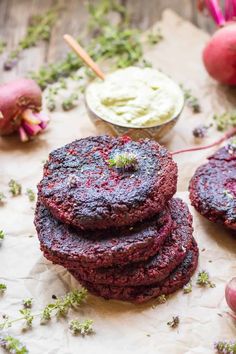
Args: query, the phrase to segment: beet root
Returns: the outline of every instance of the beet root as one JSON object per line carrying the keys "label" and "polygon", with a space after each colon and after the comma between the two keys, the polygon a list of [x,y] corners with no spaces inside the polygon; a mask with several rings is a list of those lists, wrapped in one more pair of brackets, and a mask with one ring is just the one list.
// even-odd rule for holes
{"label": "beet root", "polygon": [[33,136],[45,129],[48,123],[48,118],[43,116],[40,112],[42,104],[42,93],[40,87],[33,80],[27,79],[19,79],[0,85],[0,135],[8,135],[18,131],[19,134],[22,141],[28,141],[30,136]]}
{"label": "beet root", "polygon": [[216,80],[221,83],[234,86],[236,85],[236,23],[233,22],[226,25],[222,28],[216,31],[206,46],[203,52],[203,58],[204,64],[209,74]]}

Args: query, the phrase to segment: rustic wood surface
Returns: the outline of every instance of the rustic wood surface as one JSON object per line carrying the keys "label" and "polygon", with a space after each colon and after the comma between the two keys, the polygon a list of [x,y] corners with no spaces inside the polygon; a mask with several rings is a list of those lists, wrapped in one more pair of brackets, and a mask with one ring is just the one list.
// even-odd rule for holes
{"label": "rustic wood surface", "polygon": [[[17,77],[25,75],[30,71],[35,71],[44,63],[53,62],[63,57],[68,49],[66,45],[62,39],[62,35],[66,32],[76,36],[80,35],[85,30],[87,19],[87,13],[84,0],[0,0],[0,38],[7,42],[6,51],[0,57],[0,83]],[[144,30],[161,18],[162,11],[167,8],[171,8],[184,18],[187,19],[207,31],[212,31],[214,27],[211,20],[199,14],[196,10],[196,0],[120,0],[126,7],[131,19],[132,25],[140,28]],[[63,8],[56,23],[53,27],[49,43],[41,42],[36,47],[25,50],[21,55],[22,58],[12,71],[7,72],[2,69],[4,60],[9,52],[14,49],[19,41],[25,34],[31,16],[35,14],[39,14],[56,5]],[[100,0],[89,0],[94,2]]]}

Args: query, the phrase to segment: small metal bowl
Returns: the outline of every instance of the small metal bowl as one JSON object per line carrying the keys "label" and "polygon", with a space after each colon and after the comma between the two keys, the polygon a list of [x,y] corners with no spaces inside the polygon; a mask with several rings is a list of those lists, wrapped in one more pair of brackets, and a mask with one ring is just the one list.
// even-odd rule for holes
{"label": "small metal bowl", "polygon": [[181,114],[184,107],[184,93],[183,95],[182,104],[178,112],[172,117],[168,121],[149,127],[141,127],[127,126],[113,123],[109,121],[103,117],[97,114],[89,105],[87,98],[86,91],[85,94],[85,101],[88,114],[91,120],[98,130],[99,134],[106,134],[114,136],[119,136],[126,135],[130,136],[133,140],[137,140],[141,138],[146,138],[153,139],[159,141],[174,127],[178,120]]}

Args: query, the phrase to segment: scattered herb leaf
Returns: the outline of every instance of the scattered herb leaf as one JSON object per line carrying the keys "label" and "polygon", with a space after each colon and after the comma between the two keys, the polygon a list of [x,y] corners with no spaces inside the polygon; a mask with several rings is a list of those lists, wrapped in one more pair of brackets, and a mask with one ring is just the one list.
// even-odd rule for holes
{"label": "scattered herb leaf", "polygon": [[0,204],[3,203],[4,203],[4,202],[6,198],[7,197],[3,194],[5,193],[0,192]]}
{"label": "scattered herb leaf", "polygon": [[184,95],[187,105],[192,109],[193,113],[200,113],[201,111],[201,107],[198,98],[193,95],[190,89],[185,88],[182,84],[180,85],[184,93]]}
{"label": "scattered herb leaf", "polygon": [[15,180],[11,179],[8,185],[9,185],[9,190],[12,195],[12,196],[16,196],[21,195],[22,189],[21,185],[17,182]]}
{"label": "scattered herb leaf", "polygon": [[225,341],[220,341],[216,343],[215,344],[214,346],[217,351],[218,354],[236,354],[236,341],[229,341],[231,342]]}
{"label": "scattered herb leaf", "polygon": [[25,354],[29,353],[25,345],[22,344],[19,339],[13,337],[8,335],[4,336],[0,336],[0,346],[7,351],[12,354]]}
{"label": "scattered herb leaf", "polygon": [[180,321],[178,316],[173,316],[172,320],[168,322],[167,323],[168,326],[172,328],[177,328],[179,325]]}
{"label": "scattered herb leaf", "polygon": [[62,107],[64,111],[68,111],[76,107],[77,105],[78,99],[78,95],[76,93],[72,93],[71,95],[62,102]]}
{"label": "scattered herb leaf", "polygon": [[5,236],[5,234],[3,230],[0,230],[0,240],[3,240]]}
{"label": "scattered herb leaf", "polygon": [[19,311],[22,316],[22,320],[26,321],[25,322],[22,329],[25,330],[26,330],[32,327],[33,319],[34,321],[34,316],[31,311],[31,309],[27,308],[26,308],[19,310]]}
{"label": "scattered herb leaf", "polygon": [[6,284],[2,283],[0,283],[0,295],[3,295],[7,289],[7,288]]}
{"label": "scattered herb leaf", "polygon": [[83,322],[78,321],[80,320],[71,320],[69,324],[69,328],[73,335],[77,335],[79,334],[83,336],[88,335],[94,332],[92,325],[93,325],[93,321],[91,320],[86,320]]}
{"label": "scattered herb leaf", "polygon": [[26,192],[30,202],[34,202],[35,200],[35,194],[33,190],[31,189],[27,189]]}
{"label": "scattered herb leaf", "polygon": [[152,31],[148,33],[148,43],[152,45],[158,44],[163,38],[163,34],[162,36],[160,28],[158,28],[154,31]]}
{"label": "scattered herb leaf", "polygon": [[190,282],[184,286],[183,289],[184,294],[187,294],[192,292],[192,283]]}
{"label": "scattered herb leaf", "polygon": [[232,137],[234,138],[231,138],[227,146],[228,152],[232,154],[236,152],[236,137]]}
{"label": "scattered herb leaf", "polygon": [[217,130],[222,131],[227,130],[228,128],[236,126],[236,111],[232,111],[234,112],[225,112],[221,114],[217,115],[216,113],[213,117],[214,121],[215,121]]}
{"label": "scattered herb leaf", "polygon": [[1,55],[4,51],[6,46],[6,42],[2,40],[0,40],[0,53]]}
{"label": "scattered herb leaf", "polygon": [[22,303],[24,308],[29,309],[31,308],[33,303],[33,299],[31,298],[27,298],[23,300]]}
{"label": "scattered herb leaf", "polygon": [[215,286],[215,284],[211,281],[210,281],[209,277],[209,273],[204,270],[198,273],[197,281],[197,285],[199,285],[203,287],[207,287],[214,288]]}

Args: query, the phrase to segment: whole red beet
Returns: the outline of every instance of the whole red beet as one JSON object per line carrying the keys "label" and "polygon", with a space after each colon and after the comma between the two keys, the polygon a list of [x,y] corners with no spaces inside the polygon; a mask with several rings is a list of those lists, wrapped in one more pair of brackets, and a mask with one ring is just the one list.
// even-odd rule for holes
{"label": "whole red beet", "polygon": [[20,79],[4,84],[0,85],[0,135],[8,135],[18,131],[19,134],[22,141],[27,141],[32,136],[36,135],[46,128],[49,118],[40,113],[42,102],[42,93],[40,88],[34,80],[26,79]]}
{"label": "whole red beet", "polygon": [[203,60],[206,68],[208,72],[213,78],[221,83],[229,85],[236,85],[236,23],[232,22],[217,30],[208,43],[203,52]]}

